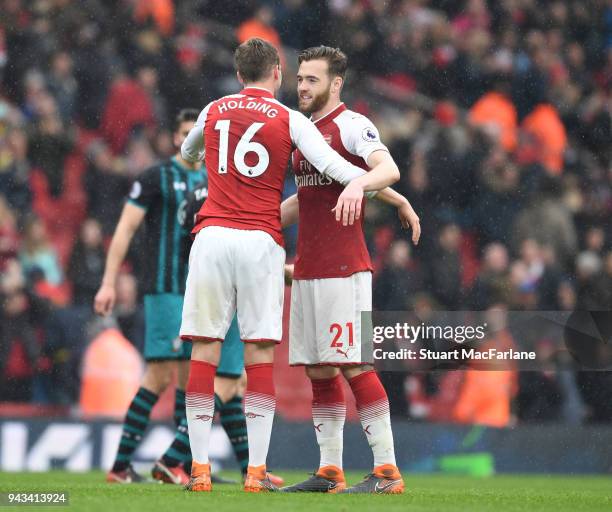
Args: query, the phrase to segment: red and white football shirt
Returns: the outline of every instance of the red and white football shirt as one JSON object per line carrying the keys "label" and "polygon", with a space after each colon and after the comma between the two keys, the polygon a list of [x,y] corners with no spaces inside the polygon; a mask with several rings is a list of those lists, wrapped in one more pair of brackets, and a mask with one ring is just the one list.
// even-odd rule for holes
{"label": "red and white football shirt", "polygon": [[353,166],[330,148],[312,123],[302,114],[286,107],[276,100],[271,92],[261,88],[247,87],[238,94],[224,97],[210,103],[201,113],[181,148],[183,159],[194,161],[204,158],[208,173],[209,193],[208,198],[196,218],[194,234],[206,226],[219,226],[240,229],[265,231],[271,235],[278,244],[283,245],[280,218],[280,205],[286,169],[293,148],[297,147],[316,166],[317,170],[345,184],[364,174],[363,170]]}
{"label": "red and white football shirt", "polygon": [[[294,150],[292,162],[298,188],[299,214],[297,249],[294,272],[294,278],[299,280],[346,277],[361,271],[371,271],[372,267],[363,232],[363,211],[365,199],[362,204],[362,214],[360,220],[351,226],[344,226],[335,220],[335,215],[331,212],[343,187],[337,182],[317,171],[316,165],[299,150]],[[380,150],[389,151],[381,141],[377,130],[370,120],[364,116],[349,110],[342,102],[337,108],[314,123],[330,146],[348,161],[368,171],[367,160],[374,151]]]}

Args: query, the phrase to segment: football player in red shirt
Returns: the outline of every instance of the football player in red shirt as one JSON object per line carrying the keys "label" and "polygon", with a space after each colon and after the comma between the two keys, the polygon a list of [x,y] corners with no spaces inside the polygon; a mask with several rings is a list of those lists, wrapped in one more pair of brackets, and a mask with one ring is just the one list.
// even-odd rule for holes
{"label": "football player in red shirt", "polygon": [[[299,220],[299,226],[291,301],[289,361],[291,365],[304,365],[313,386],[313,419],[321,455],[319,470],[308,480],[282,490],[288,492],[402,493],[404,484],[396,464],[387,395],[373,367],[372,350],[361,346],[361,313],[372,309],[371,288],[372,266],[366,245],[361,221],[348,226],[340,226],[327,215],[342,187],[339,183],[317,173],[315,164],[298,149],[292,155],[298,193],[284,201],[281,208],[284,226]],[[364,116],[349,110],[339,98],[347,68],[347,57],[338,49],[321,46],[304,50],[299,57],[298,85],[299,107],[302,112],[311,114],[313,122],[333,149],[349,161],[366,170],[393,160],[372,122]],[[346,410],[341,379],[341,374],[346,378],[355,397],[362,425],[374,457],[374,469],[363,482],[347,489],[342,467],[343,430]],[[397,207],[403,227],[411,227],[415,245],[420,237],[420,221],[407,199],[390,189],[384,189],[377,197]]]}
{"label": "football player in red shirt", "polygon": [[273,348],[281,340],[285,253],[281,234],[280,205],[286,167],[295,146],[315,165],[320,173],[346,185],[335,202],[335,218],[348,226],[359,220],[364,191],[374,191],[386,187],[399,179],[399,171],[393,161],[385,161],[368,173],[348,162],[330,148],[314,125],[302,114],[286,107],[274,98],[282,79],[278,53],[274,47],[261,39],[253,38],[240,45],[235,52],[237,75],[244,88],[240,93],[218,99],[205,107],[181,148],[183,158],[192,161],[204,158],[208,172],[209,195],[197,217],[190,257],[180,337],[193,341],[190,375],[186,394],[186,406],[193,461],[190,488],[194,491],[210,491],[209,440],[214,409],[213,384],[221,343],[236,312],[243,343],[247,385],[244,402],[249,444],[249,464],[244,491],[253,492],[277,490],[266,475],[266,461],[275,406],[275,395],[272,374]]}

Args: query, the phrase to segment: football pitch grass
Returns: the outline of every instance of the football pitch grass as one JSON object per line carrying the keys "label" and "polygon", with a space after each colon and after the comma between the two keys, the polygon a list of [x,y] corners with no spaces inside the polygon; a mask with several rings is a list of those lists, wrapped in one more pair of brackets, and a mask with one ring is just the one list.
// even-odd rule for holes
{"label": "football pitch grass", "polygon": [[[612,511],[612,477],[598,476],[556,476],[526,475],[518,476],[500,475],[488,478],[479,478],[443,475],[405,475],[406,493],[400,496],[384,495],[264,494],[245,494],[238,485],[216,485],[212,493],[189,493],[176,486],[156,484],[127,485],[105,484],[102,471],[77,474],[58,471],[44,473],[0,473],[0,492],[65,491],[69,493],[69,504],[61,508],[75,511],[152,512],[159,510],[188,512],[205,510],[213,512],[264,510],[268,512],[287,512],[300,511],[317,512],[400,511],[447,512],[460,511],[529,512],[552,511]],[[305,479],[307,473],[294,471],[288,472],[278,471],[290,483]],[[0,507],[3,510],[40,510],[40,506],[34,507],[21,505],[17,507]],[[347,474],[348,483],[356,483],[364,474],[352,472]],[[237,477],[236,473],[223,473],[229,477]]]}

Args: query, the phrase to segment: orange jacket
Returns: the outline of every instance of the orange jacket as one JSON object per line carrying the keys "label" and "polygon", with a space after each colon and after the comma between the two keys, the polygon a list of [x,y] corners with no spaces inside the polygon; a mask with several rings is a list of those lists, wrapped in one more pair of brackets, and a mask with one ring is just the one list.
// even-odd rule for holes
{"label": "orange jacket", "polygon": [[282,49],[282,45],[280,37],[277,31],[272,27],[264,24],[255,18],[251,18],[243,22],[238,28],[236,34],[239,43],[242,43],[252,38],[257,37],[266,41],[273,45],[278,51],[282,68],[285,68],[285,57]]}
{"label": "orange jacket", "polygon": [[173,33],[175,21],[175,12],[173,0],[138,0],[135,7],[134,16],[135,20],[141,23],[145,22],[151,16],[158,28],[160,33],[168,37]]}
{"label": "orange jacket", "polygon": [[540,104],[522,121],[522,129],[528,134],[532,136],[536,144],[539,160],[542,164],[555,174],[560,174],[563,169],[563,157],[567,144],[566,130],[559,116],[557,111],[552,105],[546,104]]}
{"label": "orange jacket", "polygon": [[107,417],[122,418],[125,414],[132,399],[139,387],[143,369],[142,360],[138,352],[130,342],[115,327],[102,331],[87,347],[83,361],[80,401],[80,407],[84,417],[102,416]]}
{"label": "orange jacket", "polygon": [[496,92],[490,92],[481,97],[473,106],[470,111],[469,116],[470,121],[477,126],[494,125],[499,132],[499,139],[504,149],[509,152],[513,151],[516,147],[517,143],[517,129],[518,125],[516,109],[513,104],[508,98],[501,94]]}
{"label": "orange jacket", "polygon": [[[511,403],[518,390],[517,376],[511,361],[485,363],[478,361],[473,364],[473,368],[464,372],[464,377],[457,400],[452,410],[452,421],[464,423],[503,427],[509,425],[511,417]],[[515,348],[514,341],[508,331],[500,331],[494,338],[483,343],[482,347],[485,351],[490,347],[503,351]],[[491,367],[491,364],[501,366],[501,370],[488,370],[476,369]]]}

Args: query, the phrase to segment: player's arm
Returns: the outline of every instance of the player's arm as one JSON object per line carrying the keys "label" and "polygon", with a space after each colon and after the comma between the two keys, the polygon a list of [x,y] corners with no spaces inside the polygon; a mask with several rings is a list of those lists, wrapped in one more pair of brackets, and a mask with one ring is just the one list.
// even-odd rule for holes
{"label": "player's arm", "polygon": [[107,256],[104,273],[101,286],[94,299],[94,309],[97,314],[105,316],[109,315],[112,311],[115,303],[116,295],[115,287],[120,267],[126,255],[133,236],[140,225],[145,215],[146,210],[128,202],[124,207],[119,221],[114,232]]}
{"label": "player's arm", "polygon": [[362,200],[365,191],[373,191],[382,189],[396,182],[400,177],[398,168],[391,159],[391,163],[386,162],[376,166],[368,173],[348,162],[328,145],[321,134],[312,123],[301,114],[295,111],[291,111],[290,118],[290,128],[292,140],[305,157],[318,171],[347,186],[340,196],[334,209],[337,221],[342,220],[343,225],[351,225],[360,218]]}
{"label": "player's arm", "polygon": [[385,164],[374,168],[368,173],[347,161],[327,144],[315,125],[298,112],[292,111],[290,120],[291,126],[291,135],[294,143],[308,161],[313,165],[316,170],[345,185],[354,180],[360,178],[359,184],[364,191],[374,191],[387,187],[399,180],[399,171],[396,166]]}
{"label": "player's arm", "polygon": [[377,192],[375,198],[396,208],[397,208],[399,218],[403,228],[406,229],[410,228],[412,231],[412,241],[417,246],[421,233],[420,220],[407,198],[389,187]]}
{"label": "player's arm", "polygon": [[299,203],[297,194],[295,194],[284,200],[281,204],[281,225],[283,229],[294,224],[298,223],[299,211]]}
{"label": "player's arm", "polygon": [[[358,220],[361,210],[362,190],[368,190],[367,180],[376,179],[380,174],[384,177],[389,176],[399,179],[399,170],[387,148],[381,141],[376,127],[366,117],[361,116],[351,119],[349,124],[340,125],[340,132],[344,146],[351,153],[362,158],[372,170],[368,174],[355,180],[348,185],[339,197],[339,202],[348,203],[349,207],[348,224],[351,224],[350,220],[353,204],[355,205],[355,216]],[[413,223],[419,220],[410,214],[411,206],[401,205],[400,219],[403,223],[409,219]],[[388,192],[384,193],[381,199],[386,198],[395,203],[400,203],[400,196],[395,194],[392,190],[387,188]],[[342,219],[345,226],[347,222],[346,214],[335,207],[336,221]],[[415,225],[413,235],[418,231],[420,235],[420,227]]]}
{"label": "player's arm", "polygon": [[201,112],[194,126],[190,131],[181,146],[181,154],[182,158],[189,162],[193,162],[202,161],[204,158],[204,128],[207,115],[211,104],[208,104]]}

